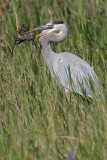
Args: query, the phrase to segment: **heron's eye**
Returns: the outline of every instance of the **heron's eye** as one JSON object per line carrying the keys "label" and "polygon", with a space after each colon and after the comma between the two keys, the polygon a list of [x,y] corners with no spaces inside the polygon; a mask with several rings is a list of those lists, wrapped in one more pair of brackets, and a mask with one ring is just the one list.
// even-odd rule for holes
{"label": "heron's eye", "polygon": [[53,31],[57,34],[61,32],[59,31]]}

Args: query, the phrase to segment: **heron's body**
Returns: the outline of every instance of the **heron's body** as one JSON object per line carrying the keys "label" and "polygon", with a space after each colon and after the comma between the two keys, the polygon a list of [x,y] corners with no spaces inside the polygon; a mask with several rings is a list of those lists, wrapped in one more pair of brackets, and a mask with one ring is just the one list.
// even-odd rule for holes
{"label": "heron's body", "polygon": [[[87,97],[92,97],[90,86],[90,79],[93,84],[94,88],[100,93],[99,88],[100,84],[97,76],[95,72],[94,71],[93,67],[90,66],[87,62],[73,54],[68,52],[61,53],[57,53],[53,52],[50,46],[50,43],[55,42],[60,42],[64,40],[67,36],[68,32],[68,30],[65,24],[63,23],[59,24],[59,27],[57,23],[60,21],[57,21],[52,23],[53,24],[55,24],[56,28],[57,29],[50,29],[49,32],[48,32],[40,37],[39,42],[40,40],[41,52],[43,57],[53,77],[55,75],[60,83],[62,84],[64,88],[68,90],[73,91],[81,95],[83,95],[83,88]],[[55,30],[61,31],[57,34],[53,32],[51,32]],[[70,84],[70,77],[72,80],[72,87]],[[46,25],[48,25],[49,27],[50,23]]]}

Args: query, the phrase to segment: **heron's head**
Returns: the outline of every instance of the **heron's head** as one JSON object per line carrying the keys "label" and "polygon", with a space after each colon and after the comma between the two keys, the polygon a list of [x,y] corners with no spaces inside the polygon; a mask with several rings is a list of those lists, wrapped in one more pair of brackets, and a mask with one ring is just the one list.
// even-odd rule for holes
{"label": "heron's head", "polygon": [[30,32],[37,31],[38,30],[42,30],[42,33],[39,34],[34,37],[36,38],[42,36],[48,33],[54,32],[55,31],[59,31],[63,30],[63,27],[65,27],[65,23],[62,21],[55,21],[50,23],[49,23],[45,25],[35,28],[29,31]]}

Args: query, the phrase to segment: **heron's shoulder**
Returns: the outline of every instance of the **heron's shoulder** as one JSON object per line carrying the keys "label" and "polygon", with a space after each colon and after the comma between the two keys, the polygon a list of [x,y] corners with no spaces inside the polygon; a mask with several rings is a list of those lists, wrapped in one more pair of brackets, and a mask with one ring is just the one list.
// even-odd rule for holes
{"label": "heron's shoulder", "polygon": [[57,57],[59,59],[57,60],[64,61],[62,62],[67,64],[68,62],[68,64],[72,63],[73,64],[77,63],[78,64],[86,62],[74,54],[69,52],[62,52],[64,53],[59,53]]}
{"label": "heron's shoulder", "polygon": [[76,59],[80,57],[78,57],[74,54],[69,52],[64,52],[62,53],[58,53],[58,58],[67,59],[73,59],[71,58]]}
{"label": "heron's shoulder", "polygon": [[57,62],[57,65],[63,66],[62,65],[66,67],[69,66],[71,67],[69,68],[74,68],[75,71],[78,70],[80,71],[81,69],[81,73],[84,69],[87,73],[91,74],[89,73],[93,73],[94,75],[94,71],[93,67],[92,67],[84,60],[80,58],[72,53],[66,52],[58,54],[57,60],[56,64]]}

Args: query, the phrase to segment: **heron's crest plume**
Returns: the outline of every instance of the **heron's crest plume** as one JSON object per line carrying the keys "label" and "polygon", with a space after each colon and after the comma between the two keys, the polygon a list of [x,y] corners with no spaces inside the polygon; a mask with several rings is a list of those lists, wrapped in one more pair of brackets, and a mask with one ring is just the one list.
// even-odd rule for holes
{"label": "heron's crest plume", "polygon": [[48,25],[53,25],[51,24],[55,25],[60,24],[64,24],[64,22],[62,21],[57,21],[59,20],[55,21],[54,21],[47,24]]}

